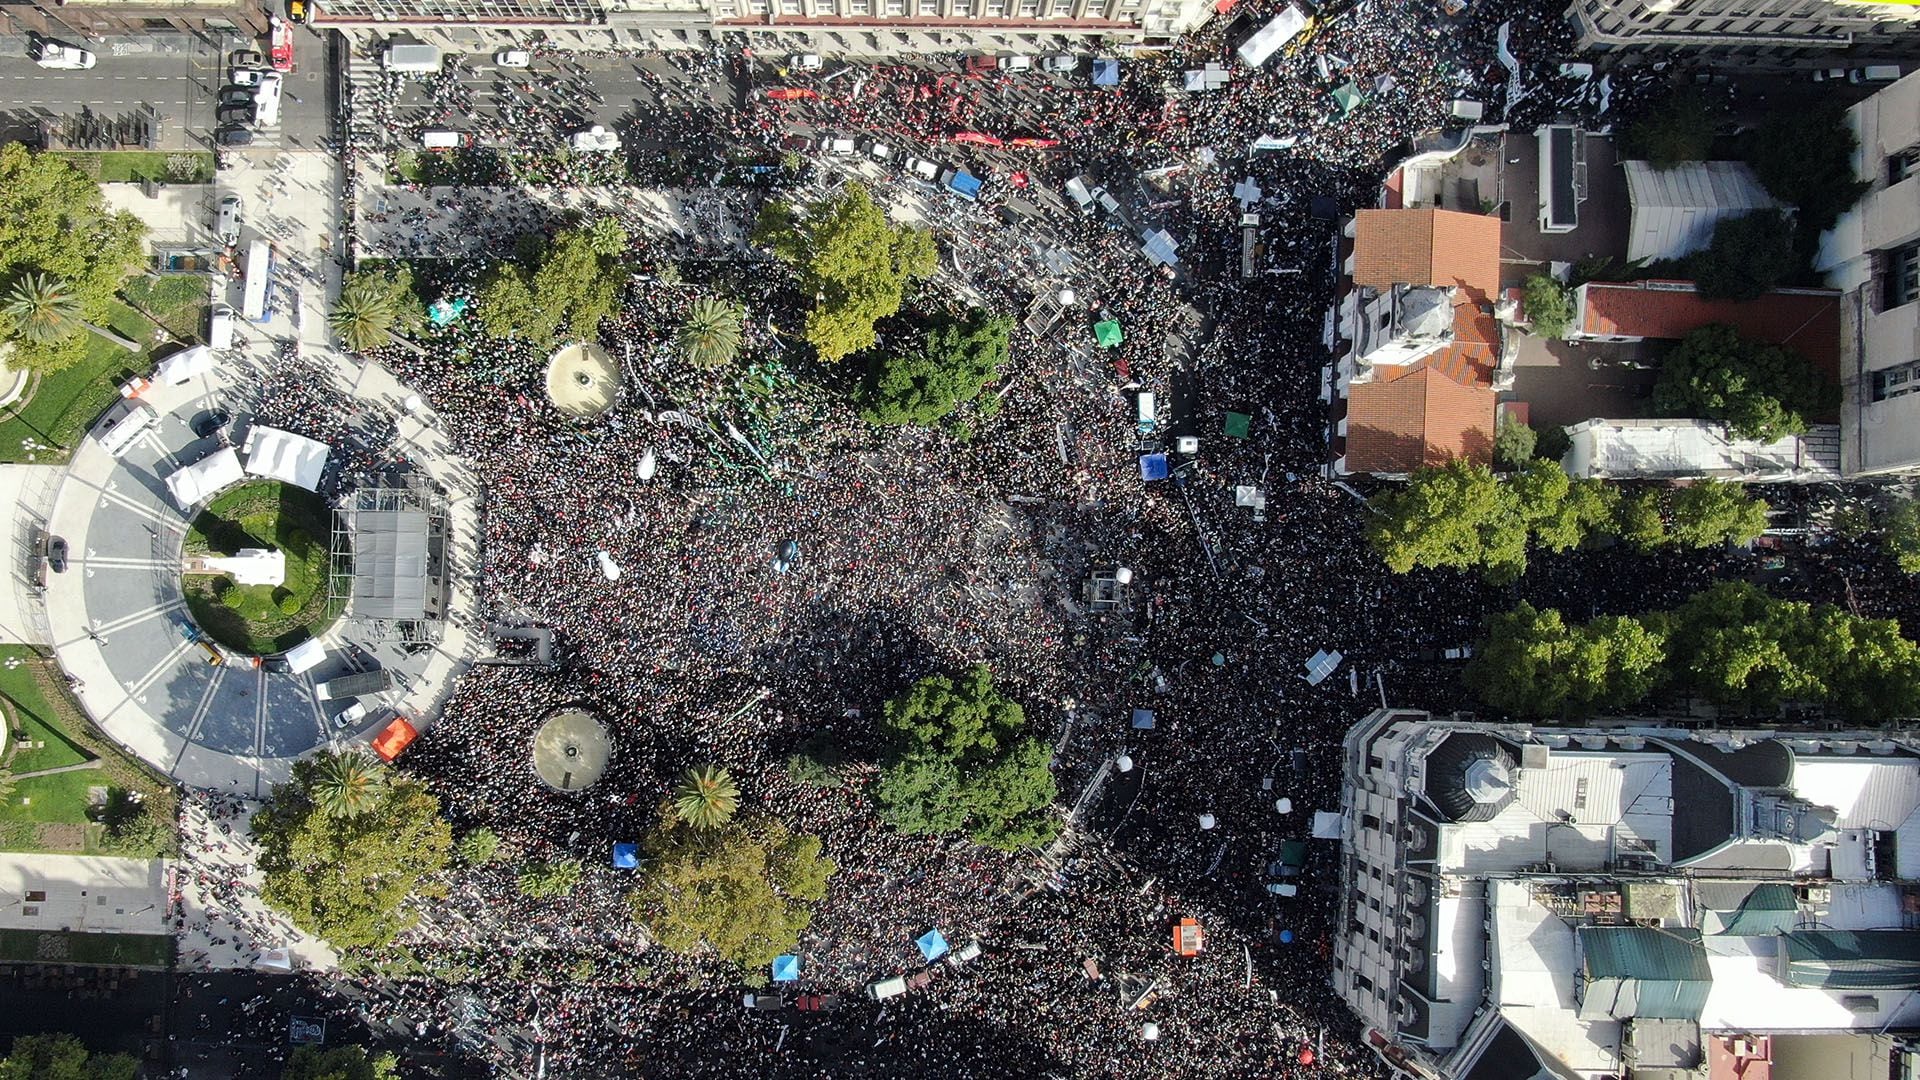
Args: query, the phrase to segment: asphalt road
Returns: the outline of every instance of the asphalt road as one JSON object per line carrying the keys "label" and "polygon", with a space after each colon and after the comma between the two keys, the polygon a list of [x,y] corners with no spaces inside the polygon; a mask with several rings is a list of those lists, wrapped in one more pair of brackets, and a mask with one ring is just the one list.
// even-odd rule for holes
{"label": "asphalt road", "polygon": [[[151,107],[161,118],[157,149],[209,149],[217,93],[226,80],[226,58],[234,47],[264,48],[264,43],[211,41],[184,33],[73,42],[97,53],[98,63],[92,70],[66,71],[44,69],[29,58],[26,36],[0,37],[0,140],[36,140],[44,121],[72,121],[67,128],[77,137],[90,126],[111,127],[115,122],[129,121]],[[286,76],[282,121],[276,130],[263,133],[257,148],[316,147],[327,132],[326,41],[304,26],[295,29],[295,69]]]}

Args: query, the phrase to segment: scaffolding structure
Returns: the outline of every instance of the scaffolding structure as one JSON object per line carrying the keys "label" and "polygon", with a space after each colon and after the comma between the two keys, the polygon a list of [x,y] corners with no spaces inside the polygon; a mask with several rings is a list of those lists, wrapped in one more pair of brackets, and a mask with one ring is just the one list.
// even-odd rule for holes
{"label": "scaffolding structure", "polygon": [[439,496],[417,487],[356,488],[335,501],[330,557],[329,604],[343,605],[347,615],[381,640],[430,645],[442,640],[451,580],[447,562],[448,521],[445,503]]}

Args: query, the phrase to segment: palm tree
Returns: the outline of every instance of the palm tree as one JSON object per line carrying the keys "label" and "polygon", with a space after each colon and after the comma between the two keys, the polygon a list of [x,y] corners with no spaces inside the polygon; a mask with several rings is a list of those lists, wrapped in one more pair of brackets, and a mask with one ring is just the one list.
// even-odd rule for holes
{"label": "palm tree", "polygon": [[385,783],[381,769],[370,759],[359,751],[324,756],[316,760],[314,777],[310,789],[314,802],[328,817],[351,818],[367,812],[377,802]]}
{"label": "palm tree", "polygon": [[674,812],[680,820],[696,828],[707,829],[723,825],[733,817],[738,805],[739,792],[727,769],[706,765],[686,771],[675,786],[673,798]]}
{"label": "palm tree", "polygon": [[704,297],[695,300],[677,336],[678,346],[689,362],[698,368],[711,369],[731,363],[739,350],[744,313],[738,304],[716,298]]}
{"label": "palm tree", "polygon": [[21,337],[30,343],[45,344],[60,340],[86,328],[81,318],[79,301],[64,284],[45,274],[31,272],[23,275],[10,292],[4,310],[14,321]]}
{"label": "palm tree", "polygon": [[397,317],[391,294],[368,283],[355,281],[348,284],[342,291],[329,316],[329,323],[334,333],[350,351],[366,352],[388,343]]}

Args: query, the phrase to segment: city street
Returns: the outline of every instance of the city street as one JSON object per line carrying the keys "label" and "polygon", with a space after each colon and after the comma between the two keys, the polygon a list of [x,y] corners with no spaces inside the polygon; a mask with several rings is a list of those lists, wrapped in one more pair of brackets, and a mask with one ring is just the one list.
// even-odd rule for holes
{"label": "city street", "polygon": [[[184,34],[156,34],[141,38],[75,42],[97,53],[98,65],[88,70],[67,71],[43,69],[29,55],[29,38],[17,35],[0,37],[0,139],[38,143],[45,125],[57,124],[73,149],[124,149],[137,147],[94,144],[117,124],[127,124],[151,108],[161,119],[153,150],[210,149],[217,93],[227,81],[227,58],[235,48],[264,48],[264,44],[246,39],[210,40]],[[316,146],[328,133],[326,41],[303,25],[295,30],[295,69],[285,75],[285,97],[279,126],[261,133],[254,149]]]}

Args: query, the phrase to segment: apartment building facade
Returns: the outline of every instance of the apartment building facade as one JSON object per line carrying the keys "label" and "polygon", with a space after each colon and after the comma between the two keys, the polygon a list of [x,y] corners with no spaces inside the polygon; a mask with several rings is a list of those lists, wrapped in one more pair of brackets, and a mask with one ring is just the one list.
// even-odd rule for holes
{"label": "apartment building facade", "polygon": [[705,47],[719,34],[743,34],[751,48],[778,51],[813,51],[848,56],[972,50],[1019,53],[1164,44],[1200,25],[1215,12],[1214,4],[1200,0],[331,0],[322,4],[315,23],[349,31],[405,32],[423,41],[448,47],[481,47],[538,29],[554,44],[583,48]]}
{"label": "apartment building facade", "polygon": [[1601,53],[1618,51],[1704,53],[1716,59],[1746,58],[1785,61],[1832,56],[1845,51],[1850,58],[1891,57],[1920,41],[1920,8],[1908,3],[1847,0],[1571,0],[1566,18],[1576,31],[1579,49]]}
{"label": "apartment building facade", "polygon": [[1842,292],[1840,372],[1842,391],[1842,469],[1851,477],[1920,471],[1920,348],[1920,72],[1900,80],[1850,108],[1847,119],[1858,140],[1855,163],[1856,177],[1871,184],[1867,193],[1823,239],[1817,265]]}

